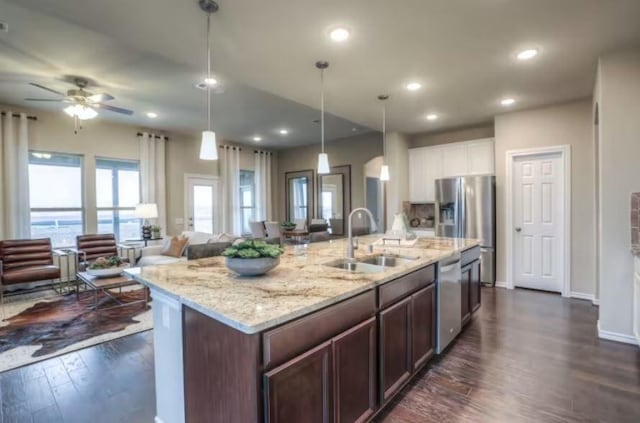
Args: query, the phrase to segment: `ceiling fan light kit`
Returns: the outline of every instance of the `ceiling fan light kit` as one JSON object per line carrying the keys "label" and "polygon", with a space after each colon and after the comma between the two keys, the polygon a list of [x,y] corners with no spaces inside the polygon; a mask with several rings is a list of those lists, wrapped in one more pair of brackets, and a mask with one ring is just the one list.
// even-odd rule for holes
{"label": "ceiling fan light kit", "polygon": [[[213,83],[206,83],[207,99],[207,130],[202,132],[201,145],[199,158],[202,160],[217,160],[218,156],[216,139],[216,135],[211,126],[211,90]],[[211,14],[217,12],[219,8],[218,4],[212,0],[199,0],[199,6],[207,15],[207,76],[205,81],[214,81],[211,75],[211,65],[210,24]]]}

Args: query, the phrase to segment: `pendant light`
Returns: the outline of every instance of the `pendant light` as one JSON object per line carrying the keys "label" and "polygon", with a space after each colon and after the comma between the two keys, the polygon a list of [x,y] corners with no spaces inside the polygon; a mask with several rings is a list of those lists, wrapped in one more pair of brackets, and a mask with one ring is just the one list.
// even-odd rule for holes
{"label": "pendant light", "polygon": [[210,33],[210,24],[211,14],[217,12],[218,8],[218,4],[212,0],[200,0],[199,3],[200,8],[207,14],[207,78],[205,81],[207,92],[207,130],[202,132],[201,147],[199,156],[201,160],[218,160],[218,155],[216,139],[216,134],[211,128],[211,85],[210,81],[212,81],[211,72],[211,56]]}
{"label": "pendant light", "polygon": [[386,103],[383,102],[390,97],[387,95],[379,95],[378,98],[379,100],[383,101],[382,126],[383,151],[383,163],[381,167],[380,178],[381,181],[390,181],[389,167],[386,163]]}
{"label": "pendant light", "polygon": [[318,156],[317,174],[326,174],[330,173],[330,167],[328,157],[324,150],[324,141],[325,136],[324,129],[324,71],[329,65],[329,63],[325,61],[319,61],[314,65],[320,70],[321,82],[321,152]]}

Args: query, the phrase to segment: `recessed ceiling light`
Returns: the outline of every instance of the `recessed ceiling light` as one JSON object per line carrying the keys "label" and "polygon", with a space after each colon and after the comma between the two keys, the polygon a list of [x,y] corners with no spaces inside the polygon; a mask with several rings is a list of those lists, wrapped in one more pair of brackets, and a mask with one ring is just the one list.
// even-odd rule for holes
{"label": "recessed ceiling light", "polygon": [[262,137],[258,136],[254,136],[253,139],[253,141],[258,142],[262,141]]}
{"label": "recessed ceiling light", "polygon": [[438,119],[440,117],[436,114],[428,114],[426,117],[426,119],[430,121],[434,121]]}
{"label": "recessed ceiling light", "polygon": [[217,84],[219,82],[214,78],[205,78],[204,81],[205,84],[209,86],[213,86]]}
{"label": "recessed ceiling light", "polygon": [[329,35],[332,40],[336,42],[342,42],[346,41],[349,37],[350,33],[347,29],[342,27],[338,27],[330,31]]}
{"label": "recessed ceiling light", "polygon": [[525,61],[533,58],[537,56],[539,52],[538,49],[528,49],[521,51],[517,54],[517,58],[520,60]]}
{"label": "recessed ceiling light", "polygon": [[505,106],[509,106],[514,104],[515,103],[515,99],[511,98],[505,98],[501,100],[501,105]]}
{"label": "recessed ceiling light", "polygon": [[147,112],[147,114],[146,114],[148,118],[154,119],[158,117],[158,114],[154,112]]}
{"label": "recessed ceiling light", "polygon": [[410,91],[414,91],[419,90],[422,86],[420,83],[416,82],[411,82],[406,85],[406,89]]}
{"label": "recessed ceiling light", "polygon": [[283,128],[284,129],[280,129],[279,132],[282,135],[286,135],[290,132],[288,130]]}

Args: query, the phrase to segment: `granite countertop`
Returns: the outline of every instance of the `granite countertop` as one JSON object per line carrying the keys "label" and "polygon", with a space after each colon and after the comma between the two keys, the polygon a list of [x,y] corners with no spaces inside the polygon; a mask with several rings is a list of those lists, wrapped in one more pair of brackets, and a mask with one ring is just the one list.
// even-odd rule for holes
{"label": "granite countertop", "polygon": [[[469,239],[437,238],[422,238],[412,247],[385,247],[383,251],[418,258],[408,264],[388,268],[380,273],[357,273],[325,266],[327,262],[344,257],[347,243],[344,239],[299,246],[286,246],[279,266],[261,277],[241,277],[226,268],[223,257],[215,257],[163,265],[129,269],[128,273],[135,279],[154,290],[166,295],[195,310],[248,334],[253,334],[278,325],[358,294],[417,269],[478,245],[480,241]],[[380,236],[359,237],[360,247],[356,252],[356,258],[367,256],[366,246],[378,240]],[[375,247],[373,253],[381,253],[383,248]]]}

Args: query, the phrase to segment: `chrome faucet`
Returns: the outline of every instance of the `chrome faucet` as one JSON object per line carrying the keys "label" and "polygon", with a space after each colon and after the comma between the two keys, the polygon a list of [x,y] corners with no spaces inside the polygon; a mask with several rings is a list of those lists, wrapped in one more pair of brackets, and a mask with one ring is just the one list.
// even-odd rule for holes
{"label": "chrome faucet", "polygon": [[354,250],[352,228],[352,219],[353,215],[357,212],[365,212],[369,217],[371,223],[370,226],[372,232],[377,230],[377,226],[373,214],[367,208],[361,207],[362,208],[357,208],[351,211],[348,218],[348,233],[347,256],[348,261],[354,259]]}

